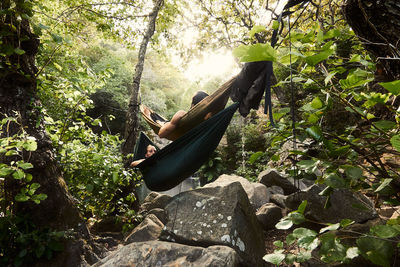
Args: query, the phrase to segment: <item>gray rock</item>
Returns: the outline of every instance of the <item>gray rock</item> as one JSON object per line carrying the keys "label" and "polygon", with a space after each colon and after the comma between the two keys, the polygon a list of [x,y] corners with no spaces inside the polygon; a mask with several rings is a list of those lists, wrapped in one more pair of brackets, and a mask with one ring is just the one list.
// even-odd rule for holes
{"label": "gray rock", "polygon": [[299,189],[302,190],[307,188],[307,186],[299,180],[295,182],[293,178],[287,177],[280,173],[274,169],[269,169],[260,173],[258,177],[258,181],[268,187],[275,186],[273,185],[278,186],[282,188],[284,192],[285,195],[288,195],[298,191]]}
{"label": "gray rock", "polygon": [[221,245],[229,246],[237,251],[241,259],[241,263],[248,266],[262,266],[263,262],[262,258],[265,253],[262,227],[256,217],[255,212],[248,199],[247,195],[239,182],[235,182],[222,187],[204,187],[182,193],[178,195],[169,203],[165,209],[169,217],[168,222],[162,233],[161,239],[165,240],[174,241],[183,244],[198,245],[202,246]]}
{"label": "gray rock", "polygon": [[172,198],[172,197],[167,195],[158,193],[156,192],[151,192],[144,200],[144,201],[140,208],[141,212],[148,211],[149,211],[156,208],[164,209],[164,208],[169,202]]}
{"label": "gray rock", "polygon": [[236,251],[226,246],[211,246],[207,248],[183,245],[169,242],[155,241],[132,243],[119,249],[109,256],[96,263],[93,267],[137,266],[135,267],[162,266],[171,266],[204,267],[208,266],[223,267],[235,267],[239,266],[239,258]]}
{"label": "gray rock", "polygon": [[282,217],[282,212],[281,208],[276,205],[272,203],[268,203],[266,204],[265,204],[258,210],[256,214],[257,218],[264,228],[264,230],[274,229],[276,224],[277,224]]}
{"label": "gray rock", "polygon": [[164,224],[168,223],[167,222],[167,216],[164,210],[159,208],[155,208],[151,210],[147,213],[147,216],[151,214],[153,214]]}
{"label": "gray rock", "polygon": [[293,209],[297,209],[298,205],[304,200],[307,200],[307,206],[305,212],[305,216],[318,222],[331,223],[336,223],[346,218],[353,220],[356,222],[363,222],[377,217],[377,213],[373,207],[373,203],[367,198],[359,192],[353,192],[348,189],[334,189],[330,196],[330,205],[328,208],[324,208],[327,197],[318,195],[325,187],[318,185],[313,185],[306,190],[289,195],[286,199],[285,203],[288,208]]}
{"label": "gray rock", "polygon": [[264,204],[269,202],[270,194],[266,186],[260,183],[253,183],[242,177],[234,175],[227,175],[223,174],[217,179],[213,182],[205,185],[204,187],[212,187],[225,186],[234,182],[240,182],[240,183],[247,194],[250,201],[255,210],[256,210]]}
{"label": "gray rock", "polygon": [[159,237],[161,232],[164,225],[154,214],[150,214],[133,230],[131,234],[129,234],[125,240],[125,244],[129,244],[133,242],[140,242],[153,240],[157,240]]}
{"label": "gray rock", "polygon": [[272,194],[270,198],[270,202],[275,204],[282,208],[286,208],[286,204],[285,203],[287,197],[289,197],[281,194]]}
{"label": "gray rock", "polygon": [[267,188],[268,192],[272,195],[273,194],[279,194],[284,195],[284,191],[281,187],[274,185],[271,186]]}

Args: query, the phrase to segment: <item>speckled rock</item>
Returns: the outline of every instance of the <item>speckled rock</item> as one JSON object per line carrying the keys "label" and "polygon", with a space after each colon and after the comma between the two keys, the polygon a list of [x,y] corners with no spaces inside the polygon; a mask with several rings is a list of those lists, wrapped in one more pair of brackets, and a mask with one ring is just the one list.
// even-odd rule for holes
{"label": "speckled rock", "polygon": [[270,169],[263,171],[259,174],[258,178],[258,182],[263,184],[268,187],[274,186],[278,186],[282,188],[284,192],[285,195],[288,195],[298,191],[299,190],[303,190],[307,188],[307,186],[303,182],[298,180],[296,182],[293,178],[285,176],[274,169]]}
{"label": "speckled rock", "polygon": [[283,216],[282,215],[282,209],[276,205],[272,203],[267,203],[262,206],[259,210],[257,210],[256,216],[259,221],[263,226],[265,230],[274,229],[276,225]]}
{"label": "speckled rock", "polygon": [[222,187],[204,187],[182,193],[174,197],[172,201],[167,205],[165,209],[168,215],[168,222],[163,231],[160,238],[164,240],[172,241],[184,244],[197,245],[206,247],[213,245],[224,245],[232,247],[239,255],[241,259],[241,264],[248,266],[263,266],[263,262],[262,258],[265,253],[262,227],[255,215],[255,211],[251,205],[243,188],[239,182],[235,182]]}
{"label": "speckled rock", "polygon": [[161,194],[156,192],[151,192],[144,200],[142,206],[141,204],[140,211],[142,212],[146,212],[156,208],[164,209],[164,208],[169,202],[172,198],[171,196],[165,194]]}
{"label": "speckled rock", "polygon": [[152,266],[153,267],[175,266],[196,267],[206,267],[210,266],[217,267],[235,267],[239,266],[239,258],[236,251],[226,246],[211,246],[207,248],[192,246],[160,241],[150,241],[146,242],[132,243],[121,248],[92,266],[97,267],[101,266],[104,267],[127,266],[144,267]]}
{"label": "speckled rock", "polygon": [[206,185],[203,187],[212,187],[225,186],[234,182],[240,182],[240,183],[247,194],[251,204],[256,210],[266,203],[268,203],[270,199],[270,194],[267,188],[264,184],[258,183],[253,183],[242,177],[234,175],[228,175],[224,174],[217,179],[213,182]]}
{"label": "speckled rock", "polygon": [[144,241],[157,240],[159,237],[161,232],[164,225],[154,214],[150,214],[136,227],[134,229],[127,237],[125,240],[125,244],[128,244],[134,242],[140,242]]}

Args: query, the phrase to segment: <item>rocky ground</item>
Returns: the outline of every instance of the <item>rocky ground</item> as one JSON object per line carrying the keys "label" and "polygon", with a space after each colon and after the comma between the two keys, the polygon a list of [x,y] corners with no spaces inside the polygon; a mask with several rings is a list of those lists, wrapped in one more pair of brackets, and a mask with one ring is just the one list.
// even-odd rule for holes
{"label": "rocky ground", "polygon": [[[214,182],[193,190],[186,191],[172,197],[167,195],[153,192],[147,196],[141,206],[140,214],[144,217],[143,221],[128,234],[123,236],[119,233],[106,234],[97,241],[106,244],[111,252],[92,266],[273,266],[262,259],[265,254],[272,253],[276,248],[273,241],[284,240],[292,230],[275,230],[275,225],[289,212],[296,209],[304,199],[308,202],[304,216],[316,223],[300,226],[318,230],[322,227],[321,223],[336,223],[345,218],[355,221],[354,227],[369,229],[368,226],[381,221],[371,201],[363,195],[346,189],[334,190],[331,195],[331,206],[324,208],[326,197],[319,194],[324,187],[307,180],[294,181],[272,169],[260,173],[257,183],[252,183],[241,177],[229,175],[222,175]],[[293,266],[329,266],[315,258],[306,263],[297,264]],[[361,259],[355,259],[354,264],[340,266],[373,266]],[[393,210],[380,212],[387,216],[392,216]]]}

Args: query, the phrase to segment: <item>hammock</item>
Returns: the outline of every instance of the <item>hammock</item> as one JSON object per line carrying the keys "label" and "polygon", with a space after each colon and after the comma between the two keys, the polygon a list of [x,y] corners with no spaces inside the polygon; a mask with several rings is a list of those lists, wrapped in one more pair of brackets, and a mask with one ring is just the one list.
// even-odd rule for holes
{"label": "hammock", "polygon": [[[203,99],[203,100],[189,110],[181,119],[178,123],[176,128],[166,138],[172,141],[176,140],[187,132],[195,127],[202,122],[207,114],[211,113],[212,116],[216,114],[224,108],[229,98],[231,86],[235,79],[235,77],[225,83],[217,90],[212,94]],[[140,107],[141,112],[145,120],[150,126],[157,135],[162,125],[157,121],[166,122],[167,120],[153,111],[149,108],[142,104]]]}
{"label": "hammock", "polygon": [[209,157],[218,145],[231,120],[233,115],[240,104],[235,103],[221,111],[207,120],[201,123],[176,140],[157,152],[152,156],[148,158],[137,166],[141,171],[145,182],[148,188],[154,191],[164,191],[172,188],[180,183],[195,172],[207,161]]}
{"label": "hammock", "polygon": [[156,149],[157,152],[159,149],[149,138],[145,133],[141,132],[140,133],[138,140],[135,145],[134,152],[134,156],[132,160],[133,161],[145,158],[145,155],[147,151],[147,146],[150,145],[154,146]]}

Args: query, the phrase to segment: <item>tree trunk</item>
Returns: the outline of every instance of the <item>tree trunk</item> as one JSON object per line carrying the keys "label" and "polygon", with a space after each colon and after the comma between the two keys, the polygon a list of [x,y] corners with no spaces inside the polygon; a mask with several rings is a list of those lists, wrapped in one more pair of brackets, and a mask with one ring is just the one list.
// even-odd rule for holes
{"label": "tree trunk", "polygon": [[397,0],[371,1],[361,0],[347,0],[343,8],[346,20],[363,43],[365,47],[377,60],[377,71],[379,75],[389,81],[397,79],[400,79],[400,44],[399,40],[400,32],[400,2]]}
{"label": "tree trunk", "polygon": [[147,29],[140,46],[138,57],[138,62],[135,69],[135,73],[133,78],[133,82],[130,86],[131,93],[128,110],[126,117],[125,131],[124,136],[125,141],[122,147],[122,153],[125,155],[132,153],[136,142],[139,123],[138,124],[139,102],[138,96],[139,96],[140,83],[143,70],[145,57],[148,44],[155,31],[155,25],[158,13],[163,3],[163,0],[157,0],[154,2],[154,6],[149,18]]}
{"label": "tree trunk", "polygon": [[[10,174],[5,181],[5,193],[10,196],[9,200],[12,205],[12,211],[18,214],[29,214],[35,225],[47,227],[58,230],[63,230],[77,227],[83,221],[70,195],[54,158],[52,145],[39,118],[41,105],[37,97],[36,77],[37,69],[34,63],[40,40],[31,32],[28,20],[24,19],[20,22],[12,15],[1,17],[0,26],[1,32],[8,32],[6,36],[2,36],[2,46],[7,46],[14,50],[18,48],[26,52],[21,55],[14,53],[9,56],[1,56],[1,63],[2,71],[0,75],[0,119],[18,116],[18,123],[11,123],[8,127],[4,126],[1,137],[12,136],[21,132],[22,126],[28,135],[36,138],[37,150],[31,152],[23,151],[23,157],[24,161],[32,163],[34,167],[28,171],[33,177],[32,181],[41,184],[37,192],[47,194],[47,199],[36,204],[31,201],[23,202],[15,202],[14,197],[21,189],[23,185],[21,181],[14,179]],[[16,158],[3,156],[0,159],[2,163],[9,164]],[[14,26],[18,29],[13,31],[10,25]],[[3,10],[7,3],[3,3]]]}

